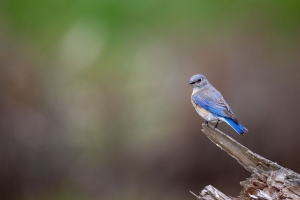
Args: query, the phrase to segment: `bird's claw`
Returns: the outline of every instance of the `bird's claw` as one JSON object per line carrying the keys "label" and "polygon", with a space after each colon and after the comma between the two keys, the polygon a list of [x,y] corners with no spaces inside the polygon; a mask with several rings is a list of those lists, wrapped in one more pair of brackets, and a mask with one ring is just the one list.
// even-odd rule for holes
{"label": "bird's claw", "polygon": [[214,129],[216,129],[218,125],[218,121],[214,127]]}

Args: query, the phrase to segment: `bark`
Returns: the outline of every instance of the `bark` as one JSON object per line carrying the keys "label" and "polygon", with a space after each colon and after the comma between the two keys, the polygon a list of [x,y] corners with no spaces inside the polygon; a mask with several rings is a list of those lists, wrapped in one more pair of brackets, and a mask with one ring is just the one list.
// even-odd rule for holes
{"label": "bark", "polygon": [[243,187],[238,198],[227,196],[212,186],[206,186],[201,192],[199,196],[195,195],[198,199],[207,200],[237,200],[244,199],[242,200],[259,199],[263,200],[282,199],[291,199],[300,200],[300,175],[271,161],[266,159],[259,155],[254,153],[219,130],[210,125],[202,124],[203,132],[211,141],[238,161],[238,163],[251,173],[251,177],[239,184]]}

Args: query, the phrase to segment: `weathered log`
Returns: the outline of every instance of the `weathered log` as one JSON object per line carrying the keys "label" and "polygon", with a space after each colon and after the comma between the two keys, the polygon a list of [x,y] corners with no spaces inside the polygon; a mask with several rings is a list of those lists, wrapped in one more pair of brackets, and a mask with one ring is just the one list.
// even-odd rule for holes
{"label": "weathered log", "polygon": [[193,195],[197,197],[197,199],[204,200],[229,200],[234,199],[234,198],[226,196],[226,195],[221,192],[217,189],[210,185],[208,186],[206,186],[201,192],[199,196],[198,196],[192,192],[190,191]]}
{"label": "weathered log", "polygon": [[264,200],[281,199],[293,199],[300,200],[300,175],[271,161],[266,159],[259,155],[254,153],[219,130],[210,125],[202,124],[203,132],[211,141],[238,161],[238,163],[251,173],[251,177],[240,183],[243,188],[240,193],[239,197],[236,198],[227,196],[212,186],[206,186],[201,192],[199,196],[198,196],[193,193],[198,199],[205,200],[241,200],[260,199]]}

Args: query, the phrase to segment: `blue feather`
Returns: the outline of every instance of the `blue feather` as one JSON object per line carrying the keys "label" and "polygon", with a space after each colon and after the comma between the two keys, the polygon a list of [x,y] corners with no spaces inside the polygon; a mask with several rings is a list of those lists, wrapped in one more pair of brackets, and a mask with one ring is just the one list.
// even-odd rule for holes
{"label": "blue feather", "polygon": [[237,122],[234,122],[232,119],[228,118],[224,117],[226,118],[224,118],[227,123],[239,134],[241,135],[246,132],[248,132],[248,129],[246,128],[241,124]]}
{"label": "blue feather", "polygon": [[216,115],[224,117],[229,117],[223,112],[228,108],[218,105],[212,101],[205,100],[201,98],[197,95],[193,95],[192,98],[195,104],[207,110]]}

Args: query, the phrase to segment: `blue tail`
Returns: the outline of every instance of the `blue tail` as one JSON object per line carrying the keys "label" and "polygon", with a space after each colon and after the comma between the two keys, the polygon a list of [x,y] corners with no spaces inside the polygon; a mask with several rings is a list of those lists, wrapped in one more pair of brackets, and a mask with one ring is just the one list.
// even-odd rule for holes
{"label": "blue tail", "polygon": [[232,120],[233,119],[227,118],[224,117],[225,120],[227,124],[231,126],[237,133],[241,135],[246,132],[248,132],[248,129],[246,128],[241,124]]}

